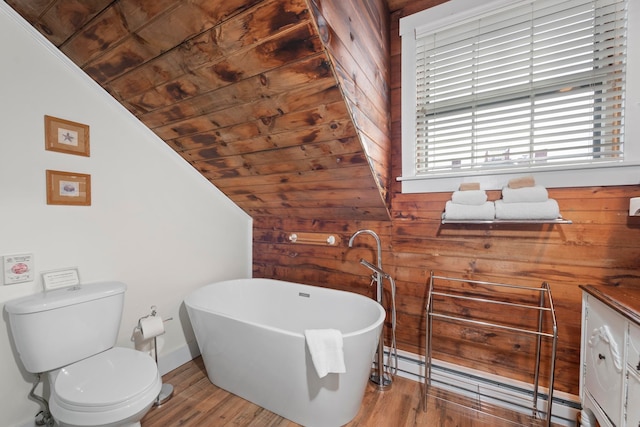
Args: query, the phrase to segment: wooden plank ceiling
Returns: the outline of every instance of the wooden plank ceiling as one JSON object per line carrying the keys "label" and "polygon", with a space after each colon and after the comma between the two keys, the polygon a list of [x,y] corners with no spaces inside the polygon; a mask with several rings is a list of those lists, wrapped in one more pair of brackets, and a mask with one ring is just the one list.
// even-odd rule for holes
{"label": "wooden plank ceiling", "polygon": [[[389,18],[388,4],[381,1],[357,0],[351,10],[378,8],[357,22],[349,15],[345,36],[340,34],[342,21],[336,10],[343,6],[339,0],[329,7],[317,0],[19,0],[5,1],[118,101],[251,216],[272,216],[320,219],[389,220],[388,198],[390,159],[388,112],[388,66],[373,62],[363,74],[383,80],[368,88],[361,76],[344,66],[369,64],[354,53],[372,46],[354,46],[359,36],[353,27],[364,29],[381,25],[369,19],[372,13]],[[379,56],[388,55],[384,31],[372,29],[382,34],[381,41],[370,41],[384,47]],[[371,101],[367,91],[379,97]]]}

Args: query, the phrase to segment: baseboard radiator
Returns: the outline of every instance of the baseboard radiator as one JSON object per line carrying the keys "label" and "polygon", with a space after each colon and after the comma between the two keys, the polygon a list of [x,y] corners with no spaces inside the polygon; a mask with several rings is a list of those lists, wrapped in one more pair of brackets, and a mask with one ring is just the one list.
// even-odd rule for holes
{"label": "baseboard radiator", "polygon": [[[529,415],[532,413],[531,404],[533,392],[533,385],[465,367],[434,359],[432,369],[432,385],[485,403],[505,408]],[[578,396],[563,393],[555,390],[553,394],[552,422],[561,425],[572,427],[576,425],[576,418],[581,406]],[[406,351],[398,350],[398,358],[397,375],[417,382],[424,383],[425,367],[424,357]],[[187,346],[162,357],[160,361],[160,367],[163,374],[198,356],[199,350],[195,341]],[[540,397],[539,410],[543,415],[546,411],[546,403],[547,395],[543,393]],[[389,348],[385,347],[385,361],[389,360]]]}
{"label": "baseboard radiator", "polygon": [[[469,397],[481,403],[485,403],[505,408],[528,415],[532,415],[532,407],[533,385],[488,373],[434,359],[432,363],[432,373],[431,384],[436,387]],[[572,395],[554,390],[552,409],[552,422],[563,426],[575,426],[577,414],[580,410],[580,404],[578,396]],[[425,368],[424,357],[408,352],[398,351],[398,376],[423,383]],[[545,389],[541,389],[538,398],[539,402],[538,409],[541,418],[545,416],[548,396]],[[388,361],[388,347],[385,351],[385,362]]]}

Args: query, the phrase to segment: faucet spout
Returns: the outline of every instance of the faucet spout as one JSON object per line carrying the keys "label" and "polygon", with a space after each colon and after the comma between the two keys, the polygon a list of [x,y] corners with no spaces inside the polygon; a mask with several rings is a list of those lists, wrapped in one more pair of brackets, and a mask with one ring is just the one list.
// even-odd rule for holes
{"label": "faucet spout", "polygon": [[369,234],[375,239],[376,243],[377,254],[376,259],[377,263],[376,267],[382,271],[382,254],[381,241],[378,235],[372,230],[367,229],[363,229],[357,231],[350,237],[348,245],[349,247],[353,247],[353,244],[356,237],[362,234]]}

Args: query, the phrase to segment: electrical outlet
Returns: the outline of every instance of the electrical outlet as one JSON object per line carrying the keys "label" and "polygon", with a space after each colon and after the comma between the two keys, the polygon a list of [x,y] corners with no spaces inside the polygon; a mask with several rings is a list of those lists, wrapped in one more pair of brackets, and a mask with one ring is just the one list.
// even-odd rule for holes
{"label": "electrical outlet", "polygon": [[33,254],[17,254],[15,255],[5,255],[3,258],[4,284],[7,285],[32,281],[34,276],[34,259]]}

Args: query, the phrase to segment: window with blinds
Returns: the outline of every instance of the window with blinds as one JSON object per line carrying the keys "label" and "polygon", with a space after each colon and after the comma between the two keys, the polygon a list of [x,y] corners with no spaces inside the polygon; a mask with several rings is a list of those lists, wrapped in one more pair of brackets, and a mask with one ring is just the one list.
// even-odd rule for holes
{"label": "window with blinds", "polygon": [[624,112],[626,36],[626,0],[537,0],[526,2],[513,2],[496,10],[432,31],[416,31],[415,73],[416,91],[415,136],[415,175],[450,173],[490,169],[533,168],[623,161],[624,157]]}

